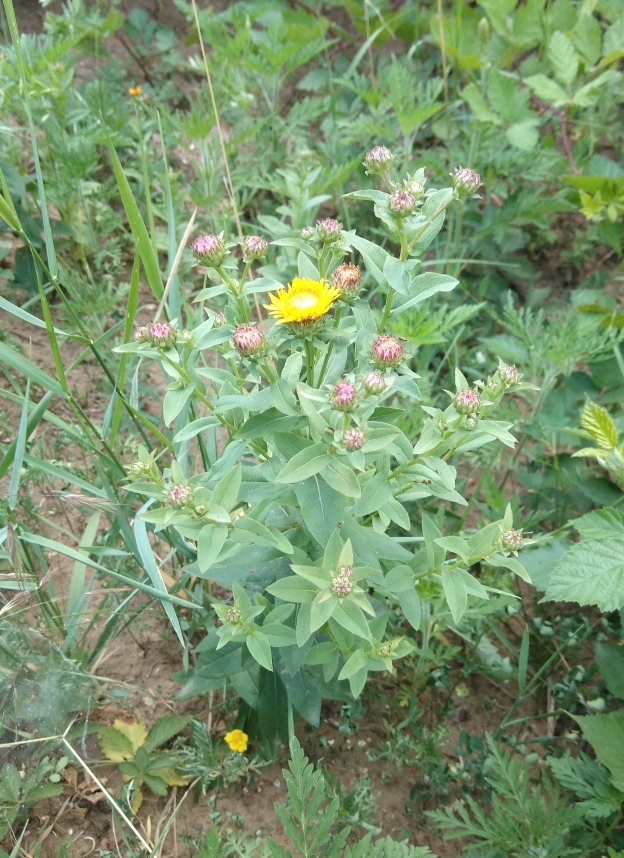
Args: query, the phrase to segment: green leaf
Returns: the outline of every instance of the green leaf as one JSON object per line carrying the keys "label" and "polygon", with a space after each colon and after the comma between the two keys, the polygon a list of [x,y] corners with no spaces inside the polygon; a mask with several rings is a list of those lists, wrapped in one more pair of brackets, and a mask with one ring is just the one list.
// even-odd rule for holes
{"label": "green leaf", "polygon": [[252,657],[263,667],[269,671],[273,671],[273,664],[270,644],[265,634],[260,631],[256,631],[252,635],[248,635],[246,639],[246,644]]}
{"label": "green leaf", "polygon": [[30,392],[30,380],[28,378],[24,395],[20,420],[16,442],[13,467],[10,480],[7,499],[7,505],[9,509],[14,509],[17,503],[18,497],[18,493],[25,450],[28,433],[28,411]]}
{"label": "green leaf", "polygon": [[[155,560],[153,552],[147,535],[146,524],[140,518],[135,518],[134,527],[134,532],[138,550],[144,567],[155,589],[168,598],[168,591]],[[169,600],[160,598],[162,605],[177,635],[182,647],[185,647],[185,642],[177,615],[173,606]]]}
{"label": "green leaf", "polygon": [[[457,285],[459,281],[455,278],[448,275],[432,272],[426,272],[413,278],[410,289],[410,296],[406,302],[399,298],[396,299],[397,303],[394,307],[391,314],[391,318],[394,318],[407,309],[421,303],[439,292],[448,292],[454,289]],[[444,217],[444,213],[436,218],[436,224],[439,219]]]}
{"label": "green leaf", "polygon": [[181,443],[190,440],[201,432],[213,426],[220,424],[220,422],[218,418],[214,416],[206,416],[208,417],[203,417],[188,424],[175,435],[174,440],[175,443]]}
{"label": "green leaf", "polygon": [[200,532],[197,541],[197,555],[199,570],[202,576],[217,561],[224,543],[227,537],[228,531],[227,526],[220,526],[218,527],[213,524],[206,524]]}
{"label": "green leaf", "polygon": [[234,529],[231,534],[232,541],[241,541],[250,542],[254,544],[271,546],[286,554],[292,554],[294,551],[294,547],[282,533],[275,528],[270,528],[259,522],[249,516],[242,516],[235,521]]}
{"label": "green leaf", "polygon": [[366,668],[368,660],[362,649],[357,649],[349,658],[344,665],[338,677],[339,681],[348,678],[358,671]]}
{"label": "green leaf", "polygon": [[542,601],[572,601],[584,605],[596,605],[601,611],[608,612],[618,610],[624,606],[624,538],[617,537],[609,540],[588,540],[575,545],[561,558],[551,575],[548,588]]}
{"label": "green leaf", "polygon": [[265,591],[287,602],[303,603],[312,602],[318,592],[318,588],[312,583],[304,579],[297,575],[284,578],[268,586]]}
{"label": "green leaf", "polygon": [[588,540],[599,540],[603,539],[608,540],[614,537],[624,538],[624,512],[614,509],[603,509],[599,510],[595,510],[571,522],[582,538]]}
{"label": "green leaf", "polygon": [[5,344],[0,342],[0,364],[5,363],[48,391],[50,391],[59,396],[65,399],[67,395],[58,381],[50,376]]}
{"label": "green leaf", "polygon": [[333,620],[352,633],[369,641],[371,640],[371,634],[369,626],[364,614],[361,609],[347,598],[340,600],[340,602],[333,612]]}
{"label": "green leaf", "polygon": [[392,497],[392,486],[383,473],[377,473],[364,484],[361,497],[356,502],[354,511],[357,516],[363,516],[378,511],[383,504]]}
{"label": "green leaf", "polygon": [[313,476],[295,485],[295,492],[302,516],[306,526],[314,538],[322,546],[326,545],[332,533],[341,521],[344,513],[345,500],[344,495],[333,488],[317,475]]}
{"label": "green leaf", "polygon": [[502,120],[490,108],[481,93],[479,86],[475,83],[471,83],[465,87],[461,94],[472,110],[474,118],[481,122],[496,125],[502,125]]}
{"label": "green leaf", "polygon": [[388,285],[386,276],[384,274],[384,268],[389,255],[387,252],[377,245],[359,236],[354,232],[343,233],[346,240],[354,247],[358,250],[362,257],[367,271],[382,288],[387,289]]}
{"label": "green leaf", "polygon": [[463,577],[455,574],[455,571],[449,571],[445,569],[441,573],[441,581],[448,604],[455,623],[459,623],[467,607],[467,592],[465,583]]}
{"label": "green leaf", "polygon": [[576,106],[586,108],[595,106],[604,95],[604,88],[616,81],[621,82],[622,78],[622,73],[612,70],[607,70],[579,88],[575,93],[572,99],[572,103]]}
{"label": "green leaf", "polygon": [[595,646],[595,656],[599,672],[605,683],[609,692],[619,699],[624,701],[624,647],[616,643],[598,642]]}
{"label": "green leaf", "polygon": [[515,123],[508,128],[505,133],[510,144],[523,151],[528,152],[533,150],[538,145],[539,139],[538,120],[535,118],[529,118],[519,122]]}
{"label": "green leaf", "polygon": [[162,298],[164,290],[158,260],[144,222],[123,169],[112,142],[109,136],[108,145],[113,168],[119,189],[121,198],[132,233],[138,248],[148,282],[153,295],[158,301]]}
{"label": "green leaf", "polygon": [[612,713],[587,716],[580,716],[572,715],[595,750],[597,759],[611,771],[611,783],[620,790],[624,790],[624,709]]}
{"label": "green leaf", "polygon": [[220,480],[215,487],[211,498],[211,502],[219,505],[227,510],[231,510],[234,506],[238,498],[242,477],[242,466],[238,461]]}
{"label": "green leaf", "polygon": [[360,485],[356,475],[352,469],[346,464],[333,457],[329,457],[329,463],[320,474],[324,481],[339,494],[349,498],[359,498],[361,493]]}
{"label": "green leaf", "polygon": [[327,454],[327,444],[315,444],[306,448],[295,455],[291,459],[280,472],[276,478],[276,482],[291,484],[304,480],[320,472],[329,464],[330,458]]}
{"label": "green leaf", "polygon": [[565,86],[569,86],[573,83],[577,76],[579,68],[579,57],[572,43],[563,32],[557,31],[553,33],[549,42],[547,55],[553,69],[556,79]]}
{"label": "green leaf", "polygon": [[409,587],[401,591],[397,596],[401,610],[408,621],[417,632],[420,628],[421,618],[421,603],[417,592],[414,586],[413,576]]}
{"label": "green leaf", "polygon": [[581,425],[584,430],[590,434],[592,438],[599,447],[603,449],[608,450],[616,446],[618,438],[618,434],[612,419],[606,409],[598,405],[588,398],[585,403],[581,417]]}
{"label": "green leaf", "polygon": [[525,81],[530,87],[538,98],[551,104],[556,108],[562,107],[568,104],[570,100],[565,90],[559,84],[542,74],[537,74],[526,78]]}
{"label": "green leaf", "polygon": [[149,730],[144,746],[145,750],[150,753],[157,748],[167,742],[183,730],[189,722],[191,718],[174,715],[167,715],[157,720]]}

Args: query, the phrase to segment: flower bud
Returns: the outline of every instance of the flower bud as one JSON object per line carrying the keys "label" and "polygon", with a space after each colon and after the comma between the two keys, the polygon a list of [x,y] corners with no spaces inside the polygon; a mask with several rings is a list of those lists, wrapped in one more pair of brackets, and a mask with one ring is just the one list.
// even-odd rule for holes
{"label": "flower bud", "polygon": [[134,333],[134,340],[139,343],[148,342],[150,338],[149,335],[149,330],[148,326],[141,326],[136,329]]}
{"label": "flower bud", "polygon": [[384,391],[386,387],[386,382],[384,377],[378,372],[372,371],[369,372],[363,377],[362,382],[365,389],[368,393],[378,395]]}
{"label": "flower bud", "polygon": [[414,179],[404,181],[404,186],[405,190],[411,194],[417,202],[424,197],[425,190],[423,184],[418,181]]}
{"label": "flower bud", "polygon": [[232,339],[234,345],[241,357],[260,357],[266,354],[267,347],[264,335],[258,328],[250,324],[244,324],[235,329]]}
{"label": "flower bud", "polygon": [[416,200],[410,192],[402,189],[398,189],[391,194],[388,200],[388,207],[391,212],[399,217],[404,217],[410,214],[414,209],[416,205]]}
{"label": "flower bud", "polygon": [[305,226],[301,229],[300,236],[303,240],[311,240],[314,236],[314,228],[310,226]]}
{"label": "flower bud", "polygon": [[334,385],[331,395],[331,401],[334,408],[341,411],[350,411],[356,406],[358,397],[356,388],[351,382],[341,381]]}
{"label": "flower bud", "polygon": [[371,358],[373,364],[380,369],[395,369],[402,362],[404,355],[404,351],[403,347],[397,339],[390,335],[383,335],[376,338],[373,344]]}
{"label": "flower bud", "polygon": [[348,567],[342,567],[345,568],[349,568],[350,574],[343,574],[341,569],[340,573],[335,577],[333,579],[331,583],[331,589],[334,595],[340,598],[342,598],[350,594],[353,588],[353,583],[351,579],[352,570]]}
{"label": "flower bud", "polygon": [[167,499],[172,506],[180,508],[187,506],[193,498],[193,491],[189,486],[182,484],[177,484],[172,486],[167,495]]}
{"label": "flower bud", "polygon": [[483,17],[479,21],[477,29],[481,56],[487,54],[491,35],[491,31],[489,22],[487,18]]}
{"label": "flower bud", "polygon": [[205,505],[203,504],[197,504],[194,508],[194,514],[199,518],[203,517],[206,513],[207,509]]}
{"label": "flower bud", "polygon": [[499,368],[498,373],[501,382],[506,386],[513,386],[519,383],[523,376],[520,374],[515,365],[504,365]]}
{"label": "flower bud", "polygon": [[384,146],[376,146],[366,154],[363,164],[367,174],[380,174],[385,172],[390,166],[393,160],[393,156],[389,149]]}
{"label": "flower bud", "polygon": [[471,416],[466,417],[465,425],[466,429],[471,430],[475,429],[478,423],[478,418]]}
{"label": "flower bud", "polygon": [[210,267],[219,266],[225,258],[226,250],[222,237],[209,234],[198,236],[192,243],[191,248],[193,254],[197,262],[203,265]]}
{"label": "flower bud", "polygon": [[365,436],[361,429],[357,428],[348,428],[343,435],[343,444],[346,449],[351,452],[361,449],[365,442]]}
{"label": "flower bud", "polygon": [[506,532],[502,535],[502,543],[504,547],[512,551],[517,551],[522,547],[523,541],[523,537],[521,532],[513,529]]}
{"label": "flower bud", "polygon": [[478,410],[480,403],[480,394],[473,389],[462,389],[457,392],[452,403],[458,412],[466,415],[473,414]]}
{"label": "flower bud", "polygon": [[167,322],[155,322],[147,327],[148,340],[153,347],[160,348],[168,348],[173,345],[176,341],[177,336],[175,328]]}
{"label": "flower bud", "polygon": [[244,258],[247,261],[253,261],[263,257],[266,255],[268,247],[267,241],[263,237],[256,235],[246,236],[242,242],[241,246]]}
{"label": "flower bud", "polygon": [[230,606],[227,610],[226,615],[226,619],[228,623],[235,624],[240,624],[242,617],[241,612],[238,608],[234,606]]}
{"label": "flower bud", "polygon": [[392,655],[392,645],[386,642],[380,646],[378,652],[380,656],[385,657]]}
{"label": "flower bud", "polygon": [[227,319],[224,312],[220,310],[216,310],[214,313],[214,327],[216,328],[221,327],[227,325]]}
{"label": "flower bud", "polygon": [[323,241],[329,243],[334,242],[340,239],[342,232],[342,225],[334,219],[328,218],[317,223],[317,233],[319,238]]}
{"label": "flower bud", "polygon": [[353,574],[353,570],[352,567],[346,565],[341,567],[338,574],[346,577],[351,578]]}
{"label": "flower bud", "polygon": [[482,184],[480,175],[472,169],[459,167],[452,176],[456,192],[461,196],[470,196],[476,192]]}
{"label": "flower bud", "polygon": [[359,267],[350,263],[343,263],[334,270],[332,277],[332,285],[340,290],[340,296],[343,301],[349,301],[355,298],[358,294],[361,276]]}
{"label": "flower bud", "polygon": [[149,473],[150,469],[149,463],[145,463],[140,461],[136,461],[124,467],[130,477],[134,477],[146,475]]}

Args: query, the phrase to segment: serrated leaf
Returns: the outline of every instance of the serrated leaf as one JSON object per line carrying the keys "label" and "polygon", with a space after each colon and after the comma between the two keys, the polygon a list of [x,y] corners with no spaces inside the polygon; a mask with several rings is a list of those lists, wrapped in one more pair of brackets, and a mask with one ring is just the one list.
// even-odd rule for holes
{"label": "serrated leaf", "polygon": [[538,98],[551,104],[556,108],[562,107],[568,104],[570,100],[565,90],[559,84],[542,74],[537,74],[526,78],[525,81],[530,87]]}
{"label": "serrated leaf", "polygon": [[624,709],[612,713],[587,716],[572,716],[577,722],[592,745],[599,761],[608,768],[612,775],[611,780],[614,786],[624,791]]}
{"label": "serrated leaf", "polygon": [[144,745],[148,734],[146,726],[143,722],[132,722],[128,723],[116,718],[112,727],[104,727],[98,734],[102,753],[108,759],[120,762],[134,757],[138,748]]}
{"label": "serrated leaf", "polygon": [[171,739],[183,730],[189,722],[189,718],[176,715],[169,715],[160,718],[151,726],[147,734],[146,741],[142,744],[149,753]]}
{"label": "serrated leaf", "polygon": [[604,449],[611,449],[617,445],[618,435],[616,428],[612,419],[606,409],[598,405],[591,400],[587,398],[581,416],[581,425],[592,437],[598,446]]}
{"label": "serrated leaf", "polygon": [[570,601],[585,605],[596,605],[601,611],[608,612],[618,610],[624,606],[624,538],[615,538],[607,542],[603,540],[590,540],[574,545],[560,560],[551,575],[548,588],[542,601]]}
{"label": "serrated leaf", "polygon": [[614,537],[624,538],[624,512],[617,510],[608,508],[593,511],[571,522],[583,539],[601,540],[602,539],[608,540]]}
{"label": "serrated leaf", "polygon": [[577,77],[579,66],[579,57],[572,43],[563,32],[557,31],[553,33],[549,42],[547,55],[553,69],[556,79],[565,86],[570,86]]}

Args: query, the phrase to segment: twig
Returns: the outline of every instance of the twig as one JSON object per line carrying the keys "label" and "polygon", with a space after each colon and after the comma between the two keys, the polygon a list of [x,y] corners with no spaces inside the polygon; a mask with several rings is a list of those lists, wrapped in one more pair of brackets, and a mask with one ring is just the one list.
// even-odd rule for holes
{"label": "twig", "polygon": [[548,110],[558,117],[560,126],[563,146],[567,159],[573,172],[578,175],[580,172],[577,166],[573,155],[571,143],[567,129],[567,119],[565,110],[556,108],[551,104],[543,100],[532,94],[531,99],[535,105],[545,110]]}

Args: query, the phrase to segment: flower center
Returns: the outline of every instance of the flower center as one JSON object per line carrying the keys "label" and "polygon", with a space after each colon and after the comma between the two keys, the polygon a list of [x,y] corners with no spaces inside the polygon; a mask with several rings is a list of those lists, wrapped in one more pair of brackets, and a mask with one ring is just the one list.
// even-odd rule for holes
{"label": "flower center", "polygon": [[294,296],[290,300],[293,306],[300,310],[305,310],[313,308],[318,304],[318,297],[308,292],[304,292]]}

